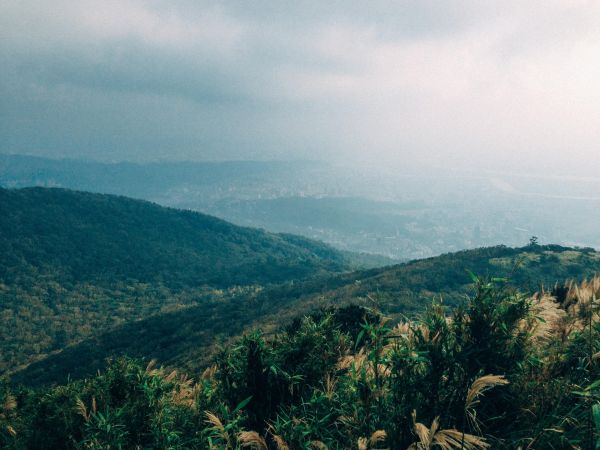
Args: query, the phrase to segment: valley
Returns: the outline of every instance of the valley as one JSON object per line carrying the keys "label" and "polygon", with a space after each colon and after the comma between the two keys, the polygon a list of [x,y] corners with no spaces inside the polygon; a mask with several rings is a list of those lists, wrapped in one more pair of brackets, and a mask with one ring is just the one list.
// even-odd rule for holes
{"label": "valley", "polygon": [[121,195],[148,200],[166,206],[203,212],[242,226],[261,228],[273,232],[296,234],[325,242],[341,250],[379,255],[399,262],[477,247],[499,245],[522,246],[535,234],[544,243],[554,243],[566,246],[600,247],[594,224],[600,219],[600,182],[594,177],[550,176],[530,174],[446,170],[428,167],[409,167],[399,172],[376,168],[307,161],[254,161],[139,163],[103,163],[91,161],[63,160],[0,154],[0,186],[11,187],[45,186]]}

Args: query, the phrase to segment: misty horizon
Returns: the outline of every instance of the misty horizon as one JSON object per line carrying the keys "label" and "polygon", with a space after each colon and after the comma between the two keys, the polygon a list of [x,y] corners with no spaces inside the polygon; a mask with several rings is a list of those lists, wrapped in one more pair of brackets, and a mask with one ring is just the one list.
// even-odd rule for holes
{"label": "misty horizon", "polygon": [[429,1],[388,4],[376,2],[367,7],[355,2],[254,3],[251,9],[242,2],[74,2],[64,0],[50,4],[9,1],[0,6],[0,96],[0,153],[103,161],[222,160],[313,160],[398,169],[492,170],[590,176],[600,164],[598,114],[600,107],[600,66],[596,62],[600,44],[600,6],[587,2],[487,2],[461,1],[442,5]]}

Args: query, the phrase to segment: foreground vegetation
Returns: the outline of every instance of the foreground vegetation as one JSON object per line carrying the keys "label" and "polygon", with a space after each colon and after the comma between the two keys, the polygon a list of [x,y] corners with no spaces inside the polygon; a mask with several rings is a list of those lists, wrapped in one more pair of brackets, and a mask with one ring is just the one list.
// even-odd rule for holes
{"label": "foreground vegetation", "polygon": [[273,334],[251,333],[223,351],[197,381],[126,357],[112,361],[106,370],[91,378],[42,389],[14,388],[5,383],[0,391],[0,447],[11,449],[97,449],[140,448],[171,449],[196,448],[242,449],[381,449],[600,448],[600,326],[599,315],[600,277],[580,285],[568,284],[529,298],[498,280],[476,280],[476,291],[458,307],[449,310],[436,301],[419,318],[394,324],[377,311],[354,306],[317,312],[292,322],[284,331]]}

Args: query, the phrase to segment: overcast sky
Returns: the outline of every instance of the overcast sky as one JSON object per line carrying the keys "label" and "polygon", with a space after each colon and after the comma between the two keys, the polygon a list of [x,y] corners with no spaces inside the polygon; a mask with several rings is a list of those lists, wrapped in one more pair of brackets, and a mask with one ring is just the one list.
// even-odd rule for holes
{"label": "overcast sky", "polygon": [[600,162],[600,1],[465,1],[244,1],[235,2],[102,0],[50,1],[4,0],[0,2],[0,152],[109,160],[206,159],[325,159],[337,161],[379,161],[386,164],[429,163],[451,167],[479,167],[597,172]]}

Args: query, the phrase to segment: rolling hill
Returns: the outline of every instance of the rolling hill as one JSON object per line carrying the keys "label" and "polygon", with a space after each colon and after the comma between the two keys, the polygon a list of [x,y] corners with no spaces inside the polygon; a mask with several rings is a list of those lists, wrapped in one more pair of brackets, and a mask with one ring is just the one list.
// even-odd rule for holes
{"label": "rolling hill", "polygon": [[294,236],[268,233],[263,231],[235,226],[222,220],[195,212],[170,209],[142,201],[119,197],[55,189],[33,188],[20,190],[0,190],[0,243],[2,251],[0,258],[0,276],[5,282],[13,282],[25,273],[34,273],[40,277],[56,273],[72,282],[124,279],[132,279],[143,282],[161,282],[171,287],[208,285],[223,287],[234,285],[263,284],[302,278],[322,272],[346,270],[348,266],[341,253],[323,244]]}
{"label": "rolling hill", "polygon": [[217,346],[251,328],[259,327],[271,333],[300,315],[307,314],[316,309],[358,303],[369,306],[375,304],[391,317],[411,316],[420,311],[436,297],[451,305],[458,305],[472,289],[472,281],[468,270],[483,276],[507,277],[512,285],[529,292],[539,289],[541,283],[548,288],[567,279],[587,277],[600,271],[600,253],[590,249],[578,249],[556,246],[532,246],[517,248],[498,246],[454,253],[384,268],[367,270],[284,284],[241,294],[232,298],[222,298],[124,325],[64,350],[32,365],[15,376],[16,381],[33,384],[62,381],[68,376],[79,377],[93,372],[104,365],[105,357],[124,354],[138,357],[157,358],[161,363],[182,368],[189,373],[196,372],[208,364]]}
{"label": "rolling hill", "polygon": [[120,324],[217,298],[230,297],[270,284],[296,281],[343,271],[355,266],[361,257],[340,252],[324,244],[296,236],[271,233],[237,226],[216,218],[195,212],[166,208],[147,202],[121,197],[47,188],[27,188],[18,190],[0,189],[0,336],[1,340],[0,373],[28,363],[89,336],[96,335]]}

